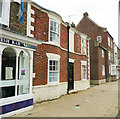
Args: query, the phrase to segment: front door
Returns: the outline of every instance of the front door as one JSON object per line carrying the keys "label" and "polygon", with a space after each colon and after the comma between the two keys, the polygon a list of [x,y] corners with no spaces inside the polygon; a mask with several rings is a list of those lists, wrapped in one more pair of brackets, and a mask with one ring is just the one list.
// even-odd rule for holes
{"label": "front door", "polygon": [[74,63],[70,63],[69,61],[69,90],[73,90],[74,88]]}

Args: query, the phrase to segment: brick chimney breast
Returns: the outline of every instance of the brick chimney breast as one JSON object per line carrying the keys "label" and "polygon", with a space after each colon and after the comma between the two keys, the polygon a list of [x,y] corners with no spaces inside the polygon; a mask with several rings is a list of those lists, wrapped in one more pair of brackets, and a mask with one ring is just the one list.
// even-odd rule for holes
{"label": "brick chimney breast", "polygon": [[88,17],[89,16],[87,12],[83,13],[83,15],[84,17]]}

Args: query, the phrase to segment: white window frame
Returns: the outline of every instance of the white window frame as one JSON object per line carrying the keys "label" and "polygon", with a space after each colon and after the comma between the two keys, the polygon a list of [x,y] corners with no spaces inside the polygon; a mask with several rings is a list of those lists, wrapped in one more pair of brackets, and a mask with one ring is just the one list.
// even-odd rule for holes
{"label": "white window frame", "polygon": [[104,50],[102,48],[102,58],[104,58]]}
{"label": "white window frame", "polygon": [[111,42],[110,41],[110,37],[108,35],[108,45],[109,47]]}
{"label": "white window frame", "polygon": [[[60,74],[60,55],[55,54],[51,53],[46,53],[46,54],[48,58],[48,72],[47,83],[48,85],[52,85],[59,84],[60,78],[59,80]],[[49,82],[49,71],[50,73],[49,66],[50,65],[49,62],[51,60],[59,61],[58,62],[58,80],[55,82]]]}
{"label": "white window frame", "polygon": [[108,51],[108,58],[110,61],[111,56],[110,51]]}
{"label": "white window frame", "polygon": [[[81,61],[81,80],[83,80],[87,80],[87,61]],[[85,73],[86,77],[85,75],[86,78],[84,79],[83,78],[82,76],[83,72],[82,68],[83,64],[86,68],[86,75]]]}
{"label": "white window frame", "polygon": [[[83,37],[82,35],[81,40],[81,53],[85,55],[86,55],[86,37]],[[82,40],[84,40],[84,45],[82,41]],[[83,50],[84,50],[84,51],[83,52]]]}
{"label": "white window frame", "polygon": [[[49,21],[49,42],[56,45],[60,45],[60,21],[56,20],[50,18]],[[50,26],[51,28],[51,21],[56,22],[59,26],[58,33],[54,31],[51,31]],[[50,41],[51,34],[50,36],[51,32],[57,34],[59,36],[58,40],[54,39],[54,41]]]}
{"label": "white window frame", "polygon": [[116,65],[111,64],[111,75],[116,75]]}
{"label": "white window frame", "polygon": [[102,36],[97,36],[97,40],[100,44],[102,41]]}
{"label": "white window frame", "polygon": [[10,0],[1,0],[3,1],[2,8],[2,17],[0,17],[0,23],[9,27],[9,23],[10,11]]}
{"label": "white window frame", "polygon": [[112,47],[113,43],[112,45],[112,39],[111,42],[111,49]]}
{"label": "white window frame", "polygon": [[74,32],[70,30],[69,35],[69,48],[70,52],[74,52]]}
{"label": "white window frame", "polygon": [[105,67],[106,66],[102,65],[102,75],[105,76]]}

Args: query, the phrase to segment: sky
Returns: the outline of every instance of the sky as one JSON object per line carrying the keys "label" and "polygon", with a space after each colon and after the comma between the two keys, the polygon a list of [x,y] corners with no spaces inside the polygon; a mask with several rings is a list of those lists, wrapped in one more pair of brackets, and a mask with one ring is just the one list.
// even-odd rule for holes
{"label": "sky", "polygon": [[111,34],[114,39],[115,42],[118,46],[118,4],[119,0],[33,0],[41,6],[47,9],[54,11],[59,14],[62,18],[64,22],[69,22],[70,20],[70,23],[74,22],[76,26],[83,17],[83,13],[85,12],[88,12],[90,18],[100,26],[103,27],[107,28],[108,32]]}

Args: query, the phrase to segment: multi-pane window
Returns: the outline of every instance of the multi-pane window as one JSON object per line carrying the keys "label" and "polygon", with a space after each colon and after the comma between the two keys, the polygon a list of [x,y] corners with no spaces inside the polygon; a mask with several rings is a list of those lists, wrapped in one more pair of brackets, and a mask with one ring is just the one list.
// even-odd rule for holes
{"label": "multi-pane window", "polygon": [[110,38],[108,36],[108,44],[110,47]]}
{"label": "multi-pane window", "polygon": [[108,51],[108,58],[110,61],[110,51]]}
{"label": "multi-pane window", "polygon": [[104,59],[104,50],[102,50],[102,56]]}
{"label": "multi-pane window", "polygon": [[81,76],[82,80],[87,80],[87,62],[86,61],[82,61],[81,64]]}
{"label": "multi-pane window", "polygon": [[111,65],[111,75],[116,75],[116,65]]}
{"label": "multi-pane window", "polygon": [[74,52],[74,32],[70,31],[69,36],[69,50],[73,52]]}
{"label": "multi-pane window", "polygon": [[86,54],[86,39],[82,37],[81,42],[81,52],[82,54]]}
{"label": "multi-pane window", "polygon": [[0,0],[0,17],[2,17],[2,8],[3,4],[2,0]]}
{"label": "multi-pane window", "polygon": [[58,82],[59,76],[59,61],[57,60],[49,60],[49,83],[54,82]]}
{"label": "multi-pane window", "polygon": [[105,73],[105,67],[106,66],[102,65],[102,74],[104,77]]}
{"label": "multi-pane window", "polygon": [[111,42],[111,49],[112,47],[112,40]]}
{"label": "multi-pane window", "polygon": [[113,62],[113,53],[111,53],[111,59]]}
{"label": "multi-pane window", "polygon": [[50,20],[50,41],[55,43],[58,44],[59,44],[60,34],[60,27],[59,22],[53,21],[55,20]]}

